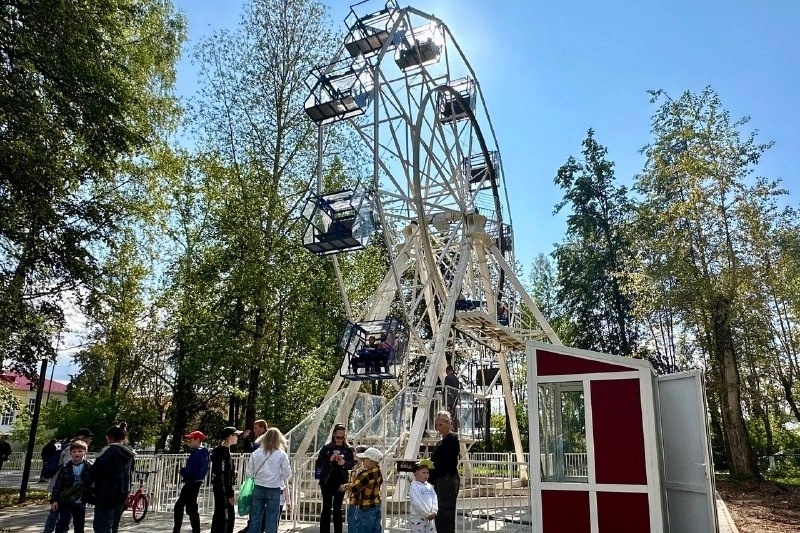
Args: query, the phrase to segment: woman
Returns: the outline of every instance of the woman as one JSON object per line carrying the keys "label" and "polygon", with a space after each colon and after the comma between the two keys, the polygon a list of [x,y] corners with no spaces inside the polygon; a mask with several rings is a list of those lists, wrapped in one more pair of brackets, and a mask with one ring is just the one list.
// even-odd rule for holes
{"label": "woman", "polygon": [[130,491],[130,482],[135,452],[126,445],[128,435],[126,422],[122,422],[117,425],[111,426],[106,433],[107,444],[95,460],[91,473],[92,486],[91,490],[94,506],[93,530],[96,533],[117,533],[124,503]]}
{"label": "woman", "polygon": [[451,431],[451,417],[449,411],[440,411],[435,416],[435,427],[442,439],[435,445],[430,458],[433,462],[435,468],[430,470],[430,477],[429,482],[434,486],[438,501],[438,512],[435,518],[436,533],[455,533],[455,521],[456,501],[460,485],[460,478],[457,470],[460,450],[458,435]]}
{"label": "woman", "polygon": [[319,482],[323,500],[323,506],[320,518],[320,533],[330,533],[330,525],[331,517],[333,515],[334,533],[342,533],[343,527],[343,515],[342,506],[345,493],[338,490],[340,486],[348,482],[349,472],[355,464],[354,452],[346,439],[346,426],[338,422],[333,429],[331,441],[325,444],[320,451],[315,464],[315,471],[319,473]]}
{"label": "woman", "polygon": [[285,451],[286,440],[277,428],[273,427],[268,429],[261,440],[261,446],[251,454],[246,467],[246,475],[254,477],[254,487],[250,512],[249,533],[277,533],[280,514],[280,502],[282,490],[287,486],[288,478],[292,475],[288,457]]}

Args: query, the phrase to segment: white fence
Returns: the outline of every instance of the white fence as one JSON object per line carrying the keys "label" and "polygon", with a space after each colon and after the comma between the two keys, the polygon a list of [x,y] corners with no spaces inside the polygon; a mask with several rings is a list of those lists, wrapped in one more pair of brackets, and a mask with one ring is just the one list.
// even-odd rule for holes
{"label": "white fence", "polygon": [[[460,531],[530,531],[530,496],[527,484],[520,481],[520,468],[528,464],[513,462],[514,454],[471,454],[468,459],[462,461],[462,478],[459,496],[456,529]],[[171,513],[181,487],[178,469],[186,463],[187,454],[137,455],[135,470],[155,471],[148,480],[145,490],[150,502],[150,511],[156,513]],[[317,480],[313,479],[314,457],[296,456],[291,458],[293,474],[290,484],[292,506],[284,518],[295,525],[317,522],[321,513],[322,503]],[[407,511],[407,491],[411,474],[396,472],[394,458],[386,458],[381,463],[384,479],[382,490],[382,513],[385,529],[409,531],[406,521]],[[201,514],[210,516],[213,512],[213,498],[209,480],[202,486],[198,502]],[[0,473],[4,476],[20,475],[24,457],[22,453],[13,454]],[[240,483],[243,479],[248,454],[233,454],[233,459]],[[41,459],[37,457],[32,463],[31,479],[37,479],[41,468]]]}

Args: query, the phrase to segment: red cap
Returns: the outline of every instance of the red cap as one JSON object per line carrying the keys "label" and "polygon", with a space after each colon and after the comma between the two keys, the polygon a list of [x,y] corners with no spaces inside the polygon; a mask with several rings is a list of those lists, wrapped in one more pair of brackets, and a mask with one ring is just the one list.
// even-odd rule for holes
{"label": "red cap", "polygon": [[205,440],[206,436],[201,432],[197,430],[195,430],[190,433],[185,435],[184,438],[189,439],[197,439],[201,441],[201,442]]}

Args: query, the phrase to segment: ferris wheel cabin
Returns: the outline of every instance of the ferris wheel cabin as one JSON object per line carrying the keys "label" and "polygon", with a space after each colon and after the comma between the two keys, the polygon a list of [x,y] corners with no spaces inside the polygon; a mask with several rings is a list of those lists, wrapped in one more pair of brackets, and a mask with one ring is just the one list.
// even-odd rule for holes
{"label": "ferris wheel cabin", "polygon": [[466,78],[452,82],[451,87],[458,95],[448,92],[440,92],[438,96],[438,117],[440,123],[448,123],[466,118],[475,111],[476,91],[476,86],[474,80]]}
{"label": "ferris wheel cabin", "polygon": [[404,38],[398,46],[395,52],[395,63],[403,72],[438,62],[442,54],[444,40],[441,25],[432,23],[428,25],[413,29],[410,34],[409,38]]}
{"label": "ferris wheel cabin", "polygon": [[372,99],[372,91],[373,79],[368,69],[368,65],[361,56],[354,58],[346,58],[328,65],[314,68],[305,82],[310,90],[310,94],[305,103],[305,110],[312,121],[319,125],[323,125],[362,115]]}
{"label": "ferris wheel cabin", "polygon": [[344,190],[317,196],[311,196],[306,202],[302,215],[308,222],[303,239],[303,245],[311,252],[320,256],[364,249],[368,243],[373,230],[372,209],[364,188],[358,187],[354,190]]}
{"label": "ferris wheel cabin", "polygon": [[345,39],[344,46],[352,58],[361,55],[368,57],[377,54],[384,46],[395,47],[404,37],[404,31],[394,31],[397,24],[399,14],[396,8],[387,7],[379,11],[362,17],[358,16],[352,8],[345,22],[349,28],[349,32]]}
{"label": "ferris wheel cabin", "polygon": [[396,379],[395,367],[399,366],[402,362],[405,351],[406,339],[403,323],[398,319],[393,317],[382,320],[358,322],[347,322],[344,328],[338,346],[344,353],[341,376],[352,381],[379,380]]}

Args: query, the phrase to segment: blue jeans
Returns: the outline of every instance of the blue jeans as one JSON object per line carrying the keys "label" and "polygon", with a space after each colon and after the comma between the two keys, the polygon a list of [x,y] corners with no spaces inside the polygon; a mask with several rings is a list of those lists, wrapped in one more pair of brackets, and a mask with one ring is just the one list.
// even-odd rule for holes
{"label": "blue jeans", "polygon": [[124,500],[115,506],[96,505],[94,509],[93,528],[94,533],[117,533],[123,509]]}
{"label": "blue jeans", "polygon": [[[59,511],[50,511],[47,517],[44,527],[43,533],[53,533],[57,524],[60,515]],[[67,527],[69,524],[67,522]]]}
{"label": "blue jeans", "polygon": [[[353,506],[354,521],[355,529],[348,525],[348,533],[382,533],[381,512],[381,507],[374,507],[366,509],[363,509]],[[349,516],[349,508],[348,510],[348,518]]]}
{"label": "blue jeans", "polygon": [[255,485],[253,490],[248,533],[277,533],[280,514],[280,504],[281,488],[271,488]]}
{"label": "blue jeans", "polygon": [[85,517],[85,504],[74,502],[72,503],[60,502],[58,512],[59,516],[55,531],[55,533],[63,533],[67,532],[69,528],[70,518],[72,518],[75,533],[84,533]]}
{"label": "blue jeans", "polygon": [[346,515],[347,527],[348,533],[355,533],[358,529],[358,516],[357,512],[358,508],[352,505],[348,505]]}

